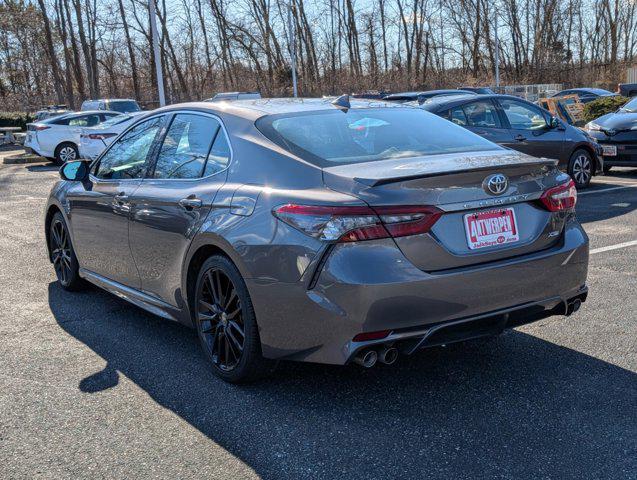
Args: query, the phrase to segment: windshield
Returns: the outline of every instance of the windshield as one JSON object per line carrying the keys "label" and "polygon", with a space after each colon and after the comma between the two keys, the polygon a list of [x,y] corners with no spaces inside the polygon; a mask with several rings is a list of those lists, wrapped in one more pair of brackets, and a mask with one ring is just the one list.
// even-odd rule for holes
{"label": "windshield", "polygon": [[622,107],[620,110],[624,112],[635,113],[637,113],[637,97],[635,97]]}
{"label": "windshield", "polygon": [[503,148],[465,129],[421,109],[403,108],[373,108],[369,109],[351,109],[346,112],[337,110],[265,116],[257,121],[256,126],[270,139],[293,153],[321,166],[325,166],[441,154],[496,150]]}
{"label": "windshield", "polygon": [[107,110],[115,111],[123,113],[136,112],[141,110],[139,106],[136,101],[130,100],[115,100],[113,101],[109,101],[106,106]]}

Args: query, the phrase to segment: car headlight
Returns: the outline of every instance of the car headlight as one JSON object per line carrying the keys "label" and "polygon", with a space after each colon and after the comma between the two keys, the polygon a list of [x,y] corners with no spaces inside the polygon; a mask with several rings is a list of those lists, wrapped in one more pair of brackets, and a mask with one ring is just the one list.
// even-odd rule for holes
{"label": "car headlight", "polygon": [[590,122],[586,124],[584,128],[587,130],[594,131],[601,131],[601,126],[593,122]]}

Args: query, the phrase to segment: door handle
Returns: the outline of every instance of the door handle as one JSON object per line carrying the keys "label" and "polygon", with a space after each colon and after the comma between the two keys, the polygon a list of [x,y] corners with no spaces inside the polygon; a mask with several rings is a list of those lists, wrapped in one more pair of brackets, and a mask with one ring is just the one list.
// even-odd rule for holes
{"label": "door handle", "polygon": [[519,141],[521,142],[526,140],[526,137],[523,135],[519,134],[515,136],[515,140]]}
{"label": "door handle", "polygon": [[197,198],[193,196],[189,196],[189,197],[181,199],[179,202],[180,206],[187,210],[191,210],[200,208],[202,205],[202,200]]}

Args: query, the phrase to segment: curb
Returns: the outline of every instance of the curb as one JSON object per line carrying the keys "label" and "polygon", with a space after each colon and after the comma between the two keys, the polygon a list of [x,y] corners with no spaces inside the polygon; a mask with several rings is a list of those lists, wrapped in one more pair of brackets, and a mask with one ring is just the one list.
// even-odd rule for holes
{"label": "curb", "polygon": [[43,157],[21,154],[17,154],[19,155],[8,156],[3,159],[3,164],[21,164],[49,162],[48,160]]}

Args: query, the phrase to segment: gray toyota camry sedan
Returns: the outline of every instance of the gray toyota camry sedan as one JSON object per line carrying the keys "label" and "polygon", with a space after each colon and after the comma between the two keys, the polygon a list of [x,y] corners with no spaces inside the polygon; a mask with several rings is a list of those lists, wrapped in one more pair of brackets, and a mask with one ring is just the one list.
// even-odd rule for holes
{"label": "gray toyota camry sedan", "polygon": [[73,291],[90,282],[157,315],[195,327],[213,372],[229,382],[247,381],[268,372],[279,359],[336,364],[357,363],[369,368],[378,362],[389,364],[422,348],[486,336],[553,315],[571,315],[587,297],[588,238],[575,217],[576,190],[570,178],[556,168],[555,162],[508,150],[424,110],[380,102],[339,99],[269,99],[175,105],[150,112],[129,127],[94,162],[66,162],[47,202],[45,220],[48,251],[61,287]]}

